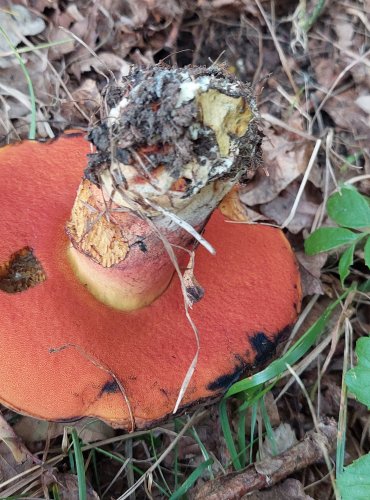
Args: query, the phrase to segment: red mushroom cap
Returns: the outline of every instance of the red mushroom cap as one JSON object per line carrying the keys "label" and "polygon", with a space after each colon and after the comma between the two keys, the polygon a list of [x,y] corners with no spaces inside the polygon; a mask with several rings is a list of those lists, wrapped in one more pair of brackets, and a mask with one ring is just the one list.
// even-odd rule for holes
{"label": "red mushroom cap", "polygon": [[[2,236],[0,244],[0,269],[0,401],[11,408],[29,415],[50,420],[70,420],[86,416],[96,416],[116,426],[129,429],[148,427],[172,413],[183,381],[197,348],[194,334],[186,318],[179,280],[175,277],[164,294],[148,307],[128,313],[115,310],[97,301],[76,278],[67,259],[67,249],[70,244],[65,232],[65,224],[69,217],[89,146],[80,134],[70,134],[45,144],[29,141],[0,149],[0,176],[1,180],[0,227]],[[256,368],[272,354],[278,341],[296,320],[300,307],[301,295],[299,274],[291,247],[281,231],[272,227],[231,223],[217,210],[206,227],[205,237],[216,248],[217,256],[211,256],[201,247],[196,252],[196,275],[206,292],[204,298],[194,306],[191,315],[199,331],[200,351],[197,366],[181,403],[184,408],[208,399],[218,397],[245,372]],[[17,251],[30,247],[38,262],[36,271],[45,273],[45,280],[19,293],[8,293],[1,284],[6,281],[12,255]],[[32,261],[18,276],[21,282],[36,263]]]}

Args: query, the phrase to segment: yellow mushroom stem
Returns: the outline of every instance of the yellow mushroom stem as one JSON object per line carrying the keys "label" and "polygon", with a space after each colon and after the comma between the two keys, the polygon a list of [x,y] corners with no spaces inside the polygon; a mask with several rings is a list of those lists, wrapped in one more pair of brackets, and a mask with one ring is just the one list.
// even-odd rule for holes
{"label": "yellow mushroom stem", "polygon": [[[133,70],[132,78],[113,91],[116,99],[109,112],[105,124],[91,133],[91,139],[97,149],[90,162],[88,172],[82,181],[66,229],[73,246],[69,252],[69,259],[78,278],[99,301],[118,309],[128,311],[148,305],[167,289],[175,270],[174,259],[181,271],[185,270],[190,252],[200,243],[207,245],[200,235],[213,211],[230,191],[243,177],[250,176],[258,163],[260,137],[254,123],[254,101],[249,89],[224,73],[221,77],[208,70],[193,75],[191,69],[176,70],[157,67],[144,80],[145,70]],[[244,159],[243,153],[251,156]]]}

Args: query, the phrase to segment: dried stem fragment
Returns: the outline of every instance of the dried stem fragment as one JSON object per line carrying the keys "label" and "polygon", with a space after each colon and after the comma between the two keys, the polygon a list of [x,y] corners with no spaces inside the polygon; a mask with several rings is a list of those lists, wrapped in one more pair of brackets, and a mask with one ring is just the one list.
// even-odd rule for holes
{"label": "dried stem fragment", "polygon": [[303,440],[283,453],[279,455],[254,464],[242,472],[228,474],[213,481],[210,481],[201,487],[194,490],[190,498],[196,500],[229,500],[238,499],[245,495],[254,491],[270,487],[285,478],[297,471],[323,460],[325,449],[330,452],[335,445],[337,432],[337,423],[332,419],[327,419],[319,424],[319,433],[315,430],[308,432]]}

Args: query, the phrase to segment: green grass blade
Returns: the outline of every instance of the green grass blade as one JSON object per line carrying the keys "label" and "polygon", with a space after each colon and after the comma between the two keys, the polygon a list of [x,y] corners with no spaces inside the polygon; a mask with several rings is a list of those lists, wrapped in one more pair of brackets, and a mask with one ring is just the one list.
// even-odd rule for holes
{"label": "green grass blade", "polygon": [[75,458],[77,476],[78,480],[78,484],[79,500],[87,500],[86,482],[85,471],[85,467],[83,455],[79,438],[76,430],[72,428],[72,440]]}
{"label": "green grass blade", "polygon": [[344,289],[344,283],[346,278],[349,276],[350,272],[350,267],[353,263],[354,258],[355,244],[353,244],[345,250],[341,256],[339,262],[338,267],[341,284]]}
{"label": "green grass blade", "polygon": [[345,372],[343,372],[342,391],[342,397],[344,401],[344,406],[339,416],[338,429],[337,445],[336,454],[336,478],[343,472],[345,460],[346,431],[347,427],[347,388],[344,382]]}
{"label": "green grass blade", "polygon": [[277,379],[276,381],[269,385],[263,386],[265,385],[257,386],[257,391],[250,391],[250,394],[248,400],[246,401],[240,406],[239,411],[243,411],[247,408],[252,407],[256,404],[259,403],[260,399],[266,394],[271,391],[277,382]]}
{"label": "green grass blade", "polygon": [[253,404],[252,408],[251,423],[250,439],[251,443],[250,446],[249,463],[252,464],[253,462],[253,445],[255,432],[257,421],[258,402],[257,402]]}
{"label": "green grass blade", "polygon": [[261,398],[260,403],[260,405],[261,415],[265,426],[267,437],[271,445],[271,449],[275,457],[278,453],[276,441],[276,440],[268,413],[266,407],[265,403],[264,398]]}
{"label": "green grass blade", "polygon": [[53,500],[61,500],[61,498],[59,492],[59,488],[58,484],[54,483],[52,486],[52,492]]}
{"label": "green grass blade", "polygon": [[[237,434],[238,436],[238,447],[240,451],[239,455],[240,459],[241,466],[243,469],[246,465],[247,458],[246,435],[246,428],[245,430],[247,408],[240,412],[239,411],[238,428]],[[247,394],[245,392],[243,399],[247,398]]]}
{"label": "green grass blade", "polygon": [[359,285],[358,290],[361,292],[365,293],[369,293],[370,291],[370,278],[363,283]]}
{"label": "green grass blade", "polygon": [[22,54],[31,52],[35,52],[35,51],[49,48],[67,43],[71,41],[75,41],[71,38],[67,38],[62,40],[58,40],[51,42],[41,43],[37,45],[34,45],[30,47],[24,47],[18,48],[15,50],[19,53],[17,54]]}
{"label": "green grass blade", "polygon": [[[194,426],[190,429],[190,432],[196,441],[202,453],[204,460],[207,461],[211,459],[211,457],[202,441],[201,440]],[[214,480],[214,476],[211,465],[209,466],[209,470],[210,478]]]}
{"label": "green grass blade", "polygon": [[190,475],[184,482],[173,494],[170,498],[170,500],[177,500],[184,496],[187,492],[193,485],[195,482],[210,465],[212,465],[213,461],[211,458],[198,466]]}
{"label": "green grass blade", "polygon": [[69,462],[70,466],[70,470],[72,474],[76,474],[76,470],[75,463],[74,455],[72,449],[69,449],[68,454]]}
{"label": "green grass blade", "polygon": [[227,398],[243,391],[247,391],[253,388],[263,384],[282,374],[286,368],[286,364],[292,365],[296,363],[312,346],[323,331],[331,315],[340,302],[355,288],[351,287],[342,294],[338,299],[328,306],[326,310],[296,343],[280,358],[274,361],[267,367],[263,370],[246,379],[237,382],[231,386],[224,397]]}
{"label": "green grass blade", "polygon": [[97,488],[97,492],[100,499],[101,496],[101,489],[100,480],[98,472],[97,462],[96,455],[96,450],[93,449],[92,452],[92,461],[93,473],[95,481]]}
{"label": "green grass blade", "polygon": [[236,470],[241,470],[242,468],[233,438],[227,413],[227,400],[223,399],[220,404],[220,416],[221,424],[225,440],[232,459],[233,465]]}

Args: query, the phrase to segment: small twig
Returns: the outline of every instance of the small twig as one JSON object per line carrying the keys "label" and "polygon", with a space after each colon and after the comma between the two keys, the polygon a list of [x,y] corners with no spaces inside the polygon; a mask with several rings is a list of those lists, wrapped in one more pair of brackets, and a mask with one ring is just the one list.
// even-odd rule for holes
{"label": "small twig", "polygon": [[320,462],[324,459],[324,448],[327,454],[333,449],[336,441],[337,425],[334,419],[327,419],[318,424],[319,432],[313,430],[307,433],[304,439],[283,453],[254,464],[242,472],[228,474],[208,483],[193,491],[189,498],[196,500],[229,500],[238,499],[245,495],[254,491],[270,487],[285,478],[294,473],[315,463]]}

